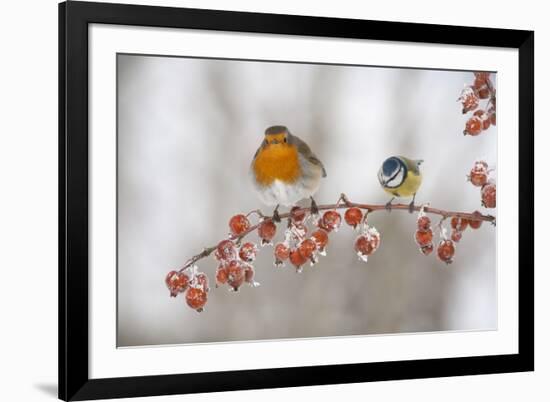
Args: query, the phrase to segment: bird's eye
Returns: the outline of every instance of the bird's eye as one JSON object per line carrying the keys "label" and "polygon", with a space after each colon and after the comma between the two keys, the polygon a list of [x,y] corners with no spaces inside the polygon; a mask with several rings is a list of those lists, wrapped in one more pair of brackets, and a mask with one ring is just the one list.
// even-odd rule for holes
{"label": "bird's eye", "polygon": [[285,137],[283,141],[285,143],[287,143],[287,138]]}

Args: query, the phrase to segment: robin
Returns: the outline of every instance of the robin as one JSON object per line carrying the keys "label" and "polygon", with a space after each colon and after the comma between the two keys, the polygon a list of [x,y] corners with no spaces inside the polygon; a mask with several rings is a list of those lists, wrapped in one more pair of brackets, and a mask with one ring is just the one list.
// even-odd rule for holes
{"label": "robin", "polygon": [[414,203],[416,194],[422,182],[422,175],[420,171],[420,166],[423,160],[415,160],[400,156],[393,156],[386,159],[383,163],[378,173],[378,178],[381,185],[385,191],[393,196],[386,205],[387,210],[391,210],[391,202],[397,197],[413,197],[408,209],[412,214],[414,207]]}
{"label": "robin", "polygon": [[255,154],[250,167],[253,183],[262,202],[269,206],[275,206],[273,220],[280,221],[278,210],[280,205],[289,207],[294,205],[299,201],[306,198],[311,198],[311,213],[316,214],[318,209],[313,196],[318,190],[322,177],[326,177],[326,172],[322,163],[311,150],[305,142],[296,136],[291,134],[285,126],[276,125],[266,129],[264,139]]}

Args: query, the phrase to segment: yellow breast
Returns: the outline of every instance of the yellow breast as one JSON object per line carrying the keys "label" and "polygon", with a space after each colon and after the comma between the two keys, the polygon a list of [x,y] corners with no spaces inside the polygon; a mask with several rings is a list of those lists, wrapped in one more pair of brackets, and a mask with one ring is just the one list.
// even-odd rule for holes
{"label": "yellow breast", "polygon": [[396,188],[384,188],[386,192],[398,197],[406,197],[413,196],[418,190],[422,181],[422,175],[417,175],[408,170],[407,176],[401,185]]}
{"label": "yellow breast", "polygon": [[253,163],[253,169],[257,183],[261,185],[268,185],[272,184],[274,180],[279,180],[286,183],[294,183],[300,176],[301,171],[299,162],[297,149],[294,145],[282,144],[269,145],[261,149]]}

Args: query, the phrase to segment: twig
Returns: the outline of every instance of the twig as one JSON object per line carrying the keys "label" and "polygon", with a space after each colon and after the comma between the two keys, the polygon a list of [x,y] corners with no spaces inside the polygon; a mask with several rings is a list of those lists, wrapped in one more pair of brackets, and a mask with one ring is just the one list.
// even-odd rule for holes
{"label": "twig", "polygon": [[[453,211],[449,211],[420,205],[414,207],[412,211],[419,211],[423,208],[424,212],[440,216],[444,219],[450,217],[455,217],[478,221],[484,221],[496,224],[496,219],[494,216]],[[386,205],[374,204],[367,204],[355,203],[348,200],[344,193],[342,194],[338,202],[334,204],[318,205],[318,211],[326,210],[341,209],[355,207],[366,210],[366,213],[369,214],[375,211],[387,211]],[[206,248],[200,253],[189,259],[179,271],[181,272],[193,266],[197,261],[210,255],[217,247],[217,245]],[[258,229],[261,222],[250,227],[238,236],[230,236],[230,239],[238,243],[245,237],[252,232]],[[400,210],[409,211],[409,204],[393,204],[390,210]],[[296,212],[301,212],[310,213],[311,209],[309,206],[296,210]],[[290,212],[279,215],[282,220],[291,216]],[[266,217],[262,222],[266,220],[272,221],[272,217]],[[259,212],[259,209],[252,212]],[[340,203],[343,200],[343,204]]]}

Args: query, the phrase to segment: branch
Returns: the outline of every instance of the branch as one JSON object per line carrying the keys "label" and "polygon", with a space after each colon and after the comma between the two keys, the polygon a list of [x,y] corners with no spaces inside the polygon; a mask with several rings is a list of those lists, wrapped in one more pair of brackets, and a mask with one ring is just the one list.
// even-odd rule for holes
{"label": "branch", "polygon": [[[485,221],[496,225],[496,218],[491,215],[486,215],[444,210],[425,206],[414,206],[412,210],[418,212],[422,209],[426,213],[442,216],[442,220],[451,217],[456,217],[474,221]],[[388,211],[386,204],[369,204],[355,203],[348,200],[346,196],[342,194],[338,202],[334,204],[330,204],[318,205],[318,211],[341,209],[354,207],[362,209],[369,213],[377,211]],[[217,244],[213,246],[205,248],[202,252],[189,259],[179,271],[182,272],[186,269],[191,267],[198,261],[210,255],[217,248]],[[249,234],[258,229],[261,222],[251,226],[239,236],[230,236],[229,239],[234,241],[238,244]],[[407,204],[391,204],[391,211],[395,210],[400,211],[409,211],[410,206]],[[265,220],[272,221],[272,217],[266,217],[258,210],[253,210],[247,214],[255,213],[264,218],[263,223]],[[311,215],[311,207],[304,207],[296,210],[296,212],[304,212]],[[279,214],[280,219],[285,219],[291,216],[290,212]]]}

